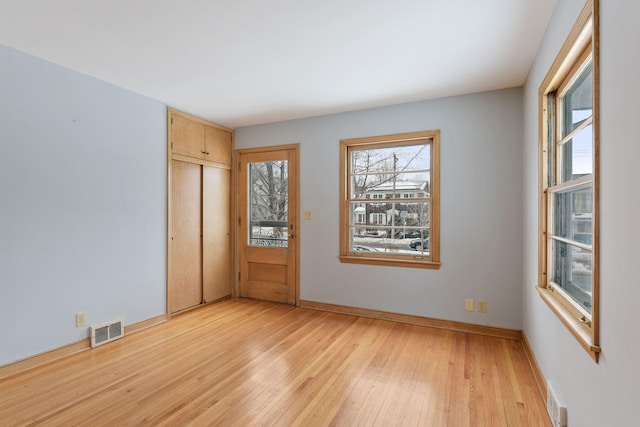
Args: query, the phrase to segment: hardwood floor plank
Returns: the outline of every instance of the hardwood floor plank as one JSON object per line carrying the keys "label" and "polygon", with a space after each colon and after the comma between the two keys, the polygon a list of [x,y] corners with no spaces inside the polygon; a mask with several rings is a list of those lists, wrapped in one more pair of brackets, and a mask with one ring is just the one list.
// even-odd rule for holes
{"label": "hardwood floor plank", "polygon": [[550,422],[522,344],[517,341],[401,323],[298,308],[285,305],[238,299],[229,299],[175,316],[170,321],[100,347],[0,380],[0,426],[134,425],[139,426],[359,426],[549,426]]}

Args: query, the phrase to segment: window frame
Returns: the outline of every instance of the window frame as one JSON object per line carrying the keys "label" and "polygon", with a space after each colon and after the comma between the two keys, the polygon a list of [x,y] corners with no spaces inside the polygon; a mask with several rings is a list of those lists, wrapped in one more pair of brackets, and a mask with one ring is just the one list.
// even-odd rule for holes
{"label": "window frame", "polygon": [[[347,139],[341,140],[340,151],[340,253],[339,258],[341,262],[348,263],[432,269],[440,269],[440,257],[440,130],[423,131],[370,137]],[[412,255],[390,255],[378,252],[350,251],[350,203],[351,197],[349,193],[350,165],[350,153],[352,149],[375,148],[385,148],[420,144],[430,144],[430,202],[429,255],[416,256]],[[403,198],[388,200],[391,202],[402,203]]]}
{"label": "window frame", "polygon": [[[599,33],[598,0],[587,0],[585,5],[569,35],[539,88],[539,160],[539,268],[537,289],[542,299],[558,317],[593,360],[597,363],[601,349],[599,345],[599,164]],[[552,215],[551,197],[569,188],[576,188],[587,184],[592,184],[592,264],[591,268],[592,278],[591,314],[580,308],[562,288],[555,286],[551,279],[552,252],[550,248],[556,239],[551,237]],[[563,138],[559,133],[559,122],[565,117],[558,112],[562,110],[562,103],[555,97],[565,93],[568,86],[574,82],[590,57],[592,62],[592,97],[593,107],[591,120],[592,130],[592,173],[566,182],[559,176],[560,168],[556,145],[561,146]]]}

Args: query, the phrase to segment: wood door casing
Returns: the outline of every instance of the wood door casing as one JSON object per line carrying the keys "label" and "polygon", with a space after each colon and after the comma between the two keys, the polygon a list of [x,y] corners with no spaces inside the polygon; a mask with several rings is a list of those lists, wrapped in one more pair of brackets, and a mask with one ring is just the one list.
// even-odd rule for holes
{"label": "wood door casing", "polygon": [[169,283],[169,312],[174,313],[202,303],[202,261],[201,226],[202,221],[201,196],[201,165],[172,160],[171,169],[172,190],[171,195],[171,263]]}
{"label": "wood door casing", "polygon": [[[239,150],[239,162],[237,184],[238,228],[239,272],[239,296],[296,305],[298,296],[298,257],[299,250],[297,233],[299,212],[298,203],[298,145]],[[249,209],[249,165],[253,163],[269,162],[286,160],[288,165],[288,214],[287,247],[272,247],[249,244],[250,237],[248,229],[250,224]]]}
{"label": "wood door casing", "polygon": [[203,204],[203,302],[210,302],[230,295],[231,291],[232,258],[231,237],[231,171],[226,169],[203,166],[202,171],[203,193],[202,198]]}

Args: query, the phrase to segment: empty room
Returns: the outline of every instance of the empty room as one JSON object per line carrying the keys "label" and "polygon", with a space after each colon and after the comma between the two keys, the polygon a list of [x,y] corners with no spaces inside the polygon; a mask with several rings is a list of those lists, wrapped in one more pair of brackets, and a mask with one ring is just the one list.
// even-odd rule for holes
{"label": "empty room", "polygon": [[640,392],[639,339],[630,326],[640,300],[640,277],[637,272],[640,200],[634,193],[635,159],[640,159],[633,123],[640,115],[639,3],[603,0],[371,1],[209,0],[115,2],[35,0],[3,3],[0,23],[0,426],[218,425],[223,426],[638,426],[635,404]]}

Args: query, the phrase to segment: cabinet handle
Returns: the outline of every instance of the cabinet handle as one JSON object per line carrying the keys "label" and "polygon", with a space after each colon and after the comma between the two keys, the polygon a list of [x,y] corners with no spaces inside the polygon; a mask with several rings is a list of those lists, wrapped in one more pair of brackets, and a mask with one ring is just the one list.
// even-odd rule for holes
{"label": "cabinet handle", "polygon": [[202,155],[203,154],[209,155],[210,153],[205,151],[201,151]]}

